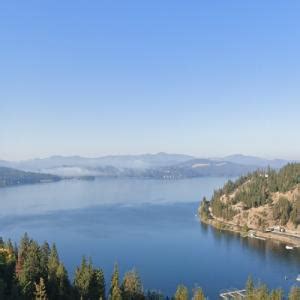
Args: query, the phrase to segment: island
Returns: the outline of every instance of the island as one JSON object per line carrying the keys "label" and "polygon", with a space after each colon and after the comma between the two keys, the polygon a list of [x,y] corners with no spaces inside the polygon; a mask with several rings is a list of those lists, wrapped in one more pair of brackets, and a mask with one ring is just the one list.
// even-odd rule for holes
{"label": "island", "polygon": [[202,222],[209,224],[220,230],[227,230],[237,232],[244,236],[260,239],[273,239],[285,243],[287,249],[292,249],[296,246],[300,246],[300,163],[289,163],[278,171],[273,170],[269,168],[255,171],[234,181],[229,180],[223,187],[215,191],[209,202],[205,197],[202,201],[199,208],[199,216]]}

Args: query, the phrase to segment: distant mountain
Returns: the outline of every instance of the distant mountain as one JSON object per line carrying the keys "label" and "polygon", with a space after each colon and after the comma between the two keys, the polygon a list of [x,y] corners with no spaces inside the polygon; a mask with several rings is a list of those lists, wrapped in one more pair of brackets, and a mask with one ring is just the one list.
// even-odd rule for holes
{"label": "distant mountain", "polygon": [[229,162],[225,161],[218,161],[207,159],[193,159],[188,161],[174,165],[170,166],[162,167],[155,170],[148,170],[149,178],[152,171],[152,177],[164,178],[174,179],[187,178],[199,177],[210,176],[220,176],[233,177],[242,175],[248,173],[257,169],[257,166],[248,166]]}
{"label": "distant mountain", "polygon": [[282,167],[291,161],[280,159],[273,159],[271,160],[253,156],[249,156],[240,154],[234,154],[236,155],[232,155],[221,158],[221,160],[230,162],[242,165],[250,165],[260,167],[266,167],[270,166],[272,168],[278,169]]}
{"label": "distant mountain", "polygon": [[46,174],[27,172],[5,167],[0,167],[0,187],[4,187],[17,185],[28,184],[47,182],[51,182],[60,180],[60,177],[52,175]]}
{"label": "distant mountain", "polygon": [[74,167],[76,172],[82,172],[77,168],[79,167],[84,174],[87,170],[109,166],[115,168],[122,169],[126,168],[135,169],[147,169],[176,164],[182,162],[192,159],[194,157],[187,155],[160,153],[156,154],[128,155],[107,156],[95,158],[88,158],[77,156],[53,156],[48,158],[28,160],[24,161],[16,162],[0,161],[0,166],[10,167],[26,171],[30,171],[47,172],[47,170],[51,172],[51,169],[62,171],[65,167],[70,172]]}
{"label": "distant mountain", "polygon": [[260,168],[265,168],[269,167],[278,169],[288,163],[288,161],[279,159],[273,160],[269,160],[257,157],[238,154],[214,159],[206,159],[196,158],[192,156],[179,154],[157,153],[158,154],[122,155],[108,156],[93,158],[88,158],[77,156],[52,156],[47,158],[30,160],[17,162],[0,161],[0,166],[17,169],[28,172],[35,172],[56,175],[62,177],[87,177],[91,176],[98,177],[125,177],[169,179],[187,178],[205,176],[238,176],[246,174]]}

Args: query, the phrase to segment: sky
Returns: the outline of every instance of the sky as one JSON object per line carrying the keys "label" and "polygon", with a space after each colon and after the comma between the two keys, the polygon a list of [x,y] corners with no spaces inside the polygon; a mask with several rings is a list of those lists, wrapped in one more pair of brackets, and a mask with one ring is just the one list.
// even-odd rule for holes
{"label": "sky", "polygon": [[135,1],[67,0],[19,1],[0,1],[0,159],[17,160],[58,155],[100,156],[110,154],[130,154],[164,152],[192,154],[201,157],[213,157],[239,153],[275,158],[300,159],[300,29],[300,1],[253,0],[249,1],[187,1],[167,0]]}

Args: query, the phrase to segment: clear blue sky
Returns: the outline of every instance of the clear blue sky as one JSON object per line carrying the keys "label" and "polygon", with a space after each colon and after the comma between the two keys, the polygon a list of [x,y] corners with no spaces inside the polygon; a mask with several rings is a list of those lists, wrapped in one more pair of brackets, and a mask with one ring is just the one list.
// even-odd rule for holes
{"label": "clear blue sky", "polygon": [[268,157],[300,158],[300,1],[231,1],[179,1],[175,0],[127,1],[69,1],[65,0],[19,1],[10,0],[0,2],[0,159],[23,159],[57,154],[95,156],[109,154],[155,152],[161,151],[193,154],[199,156],[218,156],[235,153],[253,154]]}

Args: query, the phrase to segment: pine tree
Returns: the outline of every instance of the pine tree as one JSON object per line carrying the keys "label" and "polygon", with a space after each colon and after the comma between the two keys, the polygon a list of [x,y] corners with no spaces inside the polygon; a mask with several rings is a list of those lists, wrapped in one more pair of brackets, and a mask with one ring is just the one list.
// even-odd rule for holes
{"label": "pine tree", "polygon": [[254,290],[254,284],[253,280],[251,276],[249,276],[246,283],[246,293],[248,297],[252,295]]}
{"label": "pine tree", "polygon": [[198,287],[199,288],[195,288],[194,291],[193,297],[192,300],[205,300],[205,297],[202,289]]}
{"label": "pine tree", "polygon": [[268,299],[269,300],[282,300],[283,297],[283,293],[281,289],[277,289],[272,291],[271,291],[270,295]]}
{"label": "pine tree", "polygon": [[48,268],[48,261],[50,253],[50,248],[48,242],[45,241],[42,245],[41,248],[41,263],[44,269],[47,270]]}
{"label": "pine tree", "polygon": [[22,238],[21,237],[20,245],[18,251],[18,255],[16,267],[16,273],[17,277],[19,277],[22,271],[25,258],[28,248],[31,242],[27,233],[26,232]]}
{"label": "pine tree", "polygon": [[39,245],[34,241],[30,241],[26,254],[24,257],[24,263],[21,271],[19,275],[19,280],[22,290],[23,296],[24,294],[26,298],[32,299],[34,294],[34,283],[38,281],[43,275],[43,271],[41,265],[41,253]]}
{"label": "pine tree", "polygon": [[177,288],[174,298],[176,299],[174,300],[187,300],[189,299],[188,290],[184,285],[179,285]]}
{"label": "pine tree", "polygon": [[254,293],[255,297],[256,298],[250,298],[250,299],[267,300],[269,299],[269,294],[267,286],[264,284],[261,285],[257,288],[256,288]]}
{"label": "pine tree", "polygon": [[115,264],[114,267],[113,275],[112,275],[110,291],[109,295],[109,299],[112,300],[121,300],[121,293],[119,285],[119,273],[118,266],[119,265]]}
{"label": "pine tree", "polygon": [[90,264],[88,264],[85,257],[83,257],[82,260],[80,267],[77,267],[76,272],[75,270],[74,286],[81,299],[85,299],[88,295],[90,286],[91,275],[91,269]]}
{"label": "pine tree", "polygon": [[299,300],[300,298],[300,288],[298,287],[292,287],[292,288],[289,294],[289,298],[287,299],[292,300]]}
{"label": "pine tree", "polygon": [[119,287],[115,286],[114,286],[112,290],[111,297],[110,295],[110,300],[122,300],[121,292]]}
{"label": "pine tree", "polygon": [[105,283],[104,274],[102,270],[100,269],[93,269],[89,287],[89,299],[94,300],[99,300],[100,298],[103,300],[105,300]]}
{"label": "pine tree", "polygon": [[35,285],[35,299],[38,300],[47,300],[47,297],[46,290],[43,278],[41,277],[38,284],[36,282]]}
{"label": "pine tree", "polygon": [[[59,258],[56,246],[57,245],[53,244],[50,251],[49,256],[47,260],[48,278],[48,283],[49,299],[53,300],[57,299],[59,291],[58,290],[57,270],[59,266]],[[47,251],[46,248],[45,251]]]}
{"label": "pine tree", "polygon": [[146,296],[146,300],[165,300],[168,298],[165,298],[163,294],[161,292],[157,291],[149,291],[148,289]]}
{"label": "pine tree", "polygon": [[144,299],[143,289],[140,278],[136,270],[132,270],[132,271],[127,272],[124,277],[121,289],[122,293],[122,299],[125,300],[133,300]]}
{"label": "pine tree", "polygon": [[57,285],[58,289],[57,300],[63,299],[67,299],[70,294],[70,283],[68,278],[68,274],[63,264],[61,263],[60,262],[56,272]]}

